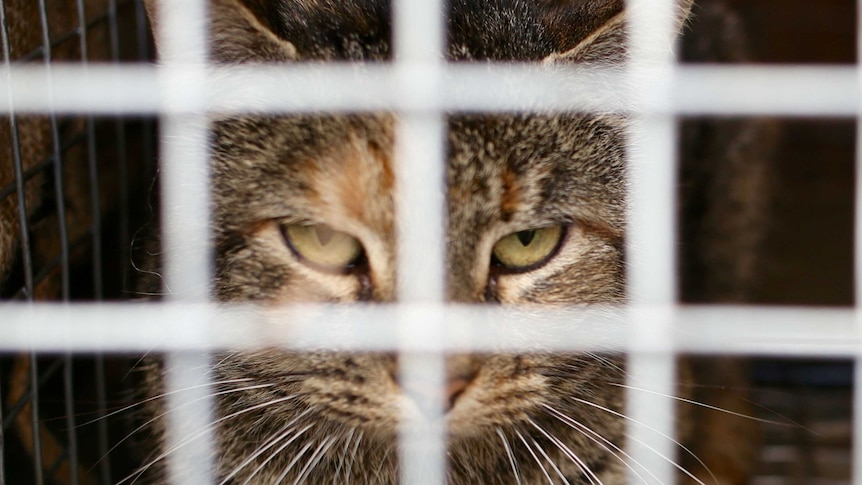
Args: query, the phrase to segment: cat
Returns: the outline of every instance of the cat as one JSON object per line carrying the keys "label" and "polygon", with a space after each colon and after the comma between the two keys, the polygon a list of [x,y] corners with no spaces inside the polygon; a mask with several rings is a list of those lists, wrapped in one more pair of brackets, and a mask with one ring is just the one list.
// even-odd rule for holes
{"label": "cat", "polygon": [[[220,302],[395,302],[395,166],[394,149],[396,114],[387,113],[312,114],[226,116],[212,121],[211,170],[215,272],[212,293]],[[447,293],[451,302],[510,305],[617,304],[625,303],[626,139],[628,119],[620,113],[532,113],[452,114],[447,117]],[[217,446],[213,473],[218,483],[395,483],[398,479],[397,426],[407,398],[395,379],[399,360],[395,355],[262,349],[214,355],[212,361],[216,418],[214,428]],[[452,484],[624,483],[626,475],[624,402],[625,358],[619,355],[523,353],[448,356],[448,482]],[[210,60],[222,65],[324,61],[385,62],[391,60],[391,4],[385,0],[210,0]],[[611,0],[576,1],[450,0],[446,57],[451,62],[507,61],[563,64],[590,61],[622,65],[626,58],[626,13],[623,2]],[[697,418],[698,410],[682,409],[678,426],[683,440],[703,461],[680,457],[692,476],[706,483],[746,483],[750,426],[725,423],[726,415]],[[153,483],[165,480],[164,366],[159,358],[149,358],[142,370],[150,437],[155,446],[141,471]],[[682,173],[708,173],[683,188],[684,203],[704,194],[689,187],[711,187],[711,180],[759,182],[745,171],[762,172],[757,144],[740,145],[727,171],[709,166],[722,155],[706,154]],[[731,263],[696,247],[682,265],[695,276],[715,265],[723,265],[723,290],[698,289],[693,298],[734,300],[748,263]],[[757,198],[742,189],[733,208],[698,207],[702,212],[741,213],[746,230],[759,213]],[[696,44],[722,50],[727,24],[716,10],[703,10],[701,20],[720,39]],[[710,131],[693,126],[683,131],[686,150],[710,144]],[[717,131],[768,135],[766,127],[731,121]],[[694,236],[720,230],[720,218],[703,216]],[[693,7],[689,0],[677,3],[677,27],[681,33]],[[757,236],[735,239],[733,251],[753,251]],[[152,292],[160,285],[157,279],[141,283]],[[158,23],[158,8],[148,5],[154,23]],[[725,137],[726,148],[734,148],[735,135]]]}

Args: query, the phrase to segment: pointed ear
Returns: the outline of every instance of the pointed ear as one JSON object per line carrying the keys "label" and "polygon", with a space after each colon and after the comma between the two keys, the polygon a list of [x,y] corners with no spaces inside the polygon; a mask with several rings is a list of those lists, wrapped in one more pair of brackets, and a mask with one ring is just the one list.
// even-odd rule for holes
{"label": "pointed ear", "polygon": [[[630,14],[628,9],[615,9],[617,2],[607,2],[594,12],[599,18],[606,17],[606,21],[598,26],[576,45],[566,50],[552,54],[545,59],[544,63],[569,62],[608,63],[621,63],[626,59],[627,51],[627,20]],[[681,31],[691,11],[693,0],[678,0],[674,26],[676,34]],[[618,10],[608,18],[608,13]]]}
{"label": "pointed ear", "polygon": [[[297,59],[297,53],[293,44],[278,37],[240,0],[210,0],[208,4],[209,8],[209,56],[211,61],[220,64],[232,64],[250,62],[285,62]],[[158,24],[159,10],[156,6],[156,0],[146,0],[147,11],[153,26]]]}
{"label": "pointed ear", "polygon": [[624,61],[626,56],[626,44],[627,40],[626,29],[626,13],[621,11],[585,38],[576,47],[561,53],[554,53],[544,59],[544,63],[550,64],[561,62],[608,63],[615,63]]}

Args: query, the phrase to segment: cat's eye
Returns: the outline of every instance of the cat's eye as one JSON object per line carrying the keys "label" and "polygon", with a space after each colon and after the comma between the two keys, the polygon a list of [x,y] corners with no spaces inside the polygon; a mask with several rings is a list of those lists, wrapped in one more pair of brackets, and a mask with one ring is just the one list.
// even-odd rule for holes
{"label": "cat's eye", "polygon": [[344,271],[356,266],[363,257],[364,253],[362,246],[357,239],[343,232],[337,231],[325,225],[290,224],[281,226],[281,231],[288,246],[301,260],[319,268],[330,271]]}
{"label": "cat's eye", "polygon": [[519,231],[505,236],[496,243],[492,251],[493,263],[498,266],[513,271],[526,271],[537,267],[548,261],[556,252],[563,238],[564,232],[563,225]]}

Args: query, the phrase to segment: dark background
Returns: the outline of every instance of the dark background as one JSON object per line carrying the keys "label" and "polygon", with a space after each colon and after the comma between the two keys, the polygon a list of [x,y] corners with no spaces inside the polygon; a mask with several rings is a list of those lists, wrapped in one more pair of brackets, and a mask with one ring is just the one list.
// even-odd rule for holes
{"label": "dark background", "polygon": [[[854,195],[857,121],[850,118],[781,118],[782,136],[771,174],[770,217],[751,302],[772,305],[827,306],[848,307],[854,305]],[[851,469],[853,364],[849,360],[757,359],[752,367],[752,398],[762,422],[764,441],[761,447],[757,475],[752,484],[834,485],[850,483]],[[723,0],[737,12],[748,35],[753,61],[759,64],[852,65],[857,62],[856,5],[853,0]]]}

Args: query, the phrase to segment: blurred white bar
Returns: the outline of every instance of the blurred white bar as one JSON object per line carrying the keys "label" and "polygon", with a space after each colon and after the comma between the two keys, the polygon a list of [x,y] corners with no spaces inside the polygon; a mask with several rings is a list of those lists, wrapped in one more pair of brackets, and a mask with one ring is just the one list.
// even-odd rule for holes
{"label": "blurred white bar", "polygon": [[[397,255],[397,300],[409,303],[443,303],[445,296],[445,177],[444,122],[438,101],[445,33],[443,0],[400,0],[393,2],[393,34],[395,87],[398,121],[396,135],[396,199],[398,248]],[[428,352],[421,349],[423,342],[440,342],[443,307],[438,306],[420,318],[403,312],[398,312],[399,329],[398,362],[399,382],[406,391],[409,382],[431,391],[426,403],[420,403],[420,419],[404,417],[399,432],[399,481],[406,484],[443,485],[446,481],[446,440],[442,406],[445,377],[443,354],[438,350]],[[410,109],[416,101],[428,103],[426,110]]]}
{"label": "blurred white bar", "polygon": [[[0,98],[0,112],[9,112],[14,105],[16,112],[48,112],[47,92],[53,89],[55,107],[60,113],[133,114],[192,113],[210,112],[218,114],[329,111],[339,112],[405,109],[409,111],[505,111],[526,109],[540,111],[629,111],[626,73],[618,69],[583,69],[560,67],[550,70],[531,65],[448,65],[440,67],[437,97],[404,97],[398,86],[405,73],[392,66],[374,65],[317,64],[244,68],[209,67],[201,80],[199,67],[186,65],[171,66],[171,77],[161,73],[163,67],[143,65],[89,65],[89,76],[80,65],[55,64],[52,70],[53,86],[49,86],[43,66],[17,65],[9,69],[0,67],[0,90],[10,89],[11,97]],[[849,118],[860,113],[860,87],[855,66],[678,66],[668,95],[641,98],[641,108],[657,114],[712,115],[840,116]],[[409,78],[426,82],[435,77],[422,65],[413,65],[408,72]]]}
{"label": "blurred white bar", "polygon": [[[674,435],[674,401],[663,396],[675,395],[676,374],[672,324],[676,294],[675,240],[676,236],[676,120],[672,114],[652,112],[653,107],[672,104],[673,81],[676,68],[673,52],[675,41],[677,0],[626,0],[628,28],[628,69],[634,91],[633,102],[645,111],[633,113],[627,141],[627,152],[630,182],[628,195],[629,219],[626,233],[627,291],[634,314],[630,329],[630,351],[627,355],[627,368],[625,409],[628,416],[626,448],[629,454],[629,484],[643,479],[636,470],[640,467],[650,471],[649,483],[668,485],[676,484],[675,444],[664,437]],[[634,388],[647,389],[652,392],[634,392]],[[650,423],[648,428],[637,423]]]}
{"label": "blurred white bar", "polygon": [[[0,351],[91,352],[201,351],[279,346],[284,348],[313,350],[327,348],[362,351],[394,351],[405,342],[400,327],[427,320],[428,315],[439,314],[439,340],[417,339],[409,343],[415,351],[432,353],[447,350],[455,352],[522,351],[623,351],[632,346],[645,353],[666,352],[667,342],[633,344],[627,332],[640,318],[667,311],[660,307],[632,309],[611,307],[556,309],[523,307],[487,308],[454,305],[442,307],[430,304],[399,304],[361,307],[302,305],[266,310],[252,306],[229,306],[189,303],[36,305],[6,304],[0,307]],[[734,306],[682,306],[673,311],[671,346],[681,353],[855,358],[862,340],[862,329],[857,328],[857,313],[852,309]]]}
{"label": "blurred white bar", "polygon": [[[209,194],[207,98],[204,94],[205,68],[207,60],[207,0],[160,0],[155,3],[157,16],[155,37],[160,57],[157,81],[161,98],[160,170],[161,182],[162,238],[164,261],[164,285],[168,300],[184,302],[206,302],[209,294],[211,260],[209,238]],[[210,378],[209,354],[181,351],[166,355],[165,361],[165,377],[168,407],[174,411],[168,413],[166,444],[169,482],[173,484],[199,485],[213,483],[214,443],[211,425],[213,418],[211,396],[206,385]],[[195,338],[204,338],[209,317],[203,312],[192,314],[171,332],[194,334]]]}

